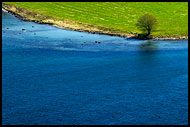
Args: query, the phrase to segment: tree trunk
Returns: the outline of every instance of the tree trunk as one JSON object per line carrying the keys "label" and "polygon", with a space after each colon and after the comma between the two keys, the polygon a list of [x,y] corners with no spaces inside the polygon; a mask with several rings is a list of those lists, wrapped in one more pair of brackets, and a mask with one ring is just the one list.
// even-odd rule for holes
{"label": "tree trunk", "polygon": [[147,36],[151,35],[150,34],[150,30],[148,30]]}

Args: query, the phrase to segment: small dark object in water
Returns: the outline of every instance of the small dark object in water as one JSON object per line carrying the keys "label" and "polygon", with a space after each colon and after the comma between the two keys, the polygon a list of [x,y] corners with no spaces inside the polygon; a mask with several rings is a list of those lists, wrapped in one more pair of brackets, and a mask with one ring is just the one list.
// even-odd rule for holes
{"label": "small dark object in water", "polygon": [[32,27],[34,27],[33,25]]}
{"label": "small dark object in water", "polygon": [[87,42],[82,42],[85,43]]}
{"label": "small dark object in water", "polygon": [[8,29],[10,28],[5,28]]}
{"label": "small dark object in water", "polygon": [[26,29],[21,29],[24,31]]}
{"label": "small dark object in water", "polygon": [[33,34],[36,35],[36,33]]}
{"label": "small dark object in water", "polygon": [[97,43],[97,41],[94,42]]}
{"label": "small dark object in water", "polygon": [[97,42],[100,44],[102,42]]}

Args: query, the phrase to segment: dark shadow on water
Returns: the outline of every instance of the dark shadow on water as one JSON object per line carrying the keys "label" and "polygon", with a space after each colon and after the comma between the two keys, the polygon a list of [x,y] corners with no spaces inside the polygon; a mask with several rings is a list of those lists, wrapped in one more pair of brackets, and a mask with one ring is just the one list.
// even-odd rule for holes
{"label": "dark shadow on water", "polygon": [[140,49],[138,53],[140,55],[138,55],[141,62],[147,63],[151,64],[148,62],[153,62],[155,64],[154,62],[156,61],[159,50],[159,47],[157,43],[156,42],[156,41],[147,40],[147,41],[140,44],[139,47]]}
{"label": "dark shadow on water", "polygon": [[151,52],[155,52],[158,51],[158,45],[156,44],[157,43],[150,40],[147,40],[147,42],[143,43],[140,44],[140,47],[141,51]]}

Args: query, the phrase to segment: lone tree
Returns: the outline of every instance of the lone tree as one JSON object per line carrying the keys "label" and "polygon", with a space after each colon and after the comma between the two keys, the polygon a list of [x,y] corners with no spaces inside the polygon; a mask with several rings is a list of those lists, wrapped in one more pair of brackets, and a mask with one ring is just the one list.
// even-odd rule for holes
{"label": "lone tree", "polygon": [[151,34],[152,30],[155,30],[157,26],[157,19],[151,14],[147,13],[143,15],[138,19],[138,20],[136,24],[137,28],[138,28],[142,31],[145,32],[147,37]]}

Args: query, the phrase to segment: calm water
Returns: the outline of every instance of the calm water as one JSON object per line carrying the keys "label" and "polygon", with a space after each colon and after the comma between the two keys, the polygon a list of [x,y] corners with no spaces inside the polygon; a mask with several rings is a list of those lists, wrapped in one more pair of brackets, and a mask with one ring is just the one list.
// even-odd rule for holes
{"label": "calm water", "polygon": [[[17,124],[25,124],[29,125],[38,124],[42,125],[57,124],[151,124],[188,124],[188,41],[151,41],[151,45],[146,45],[148,41],[130,40],[123,38],[111,36],[91,34],[58,29],[51,26],[22,21],[7,13],[2,12],[2,101],[2,121],[4,125]],[[100,44],[94,42],[96,41],[101,42]]]}

